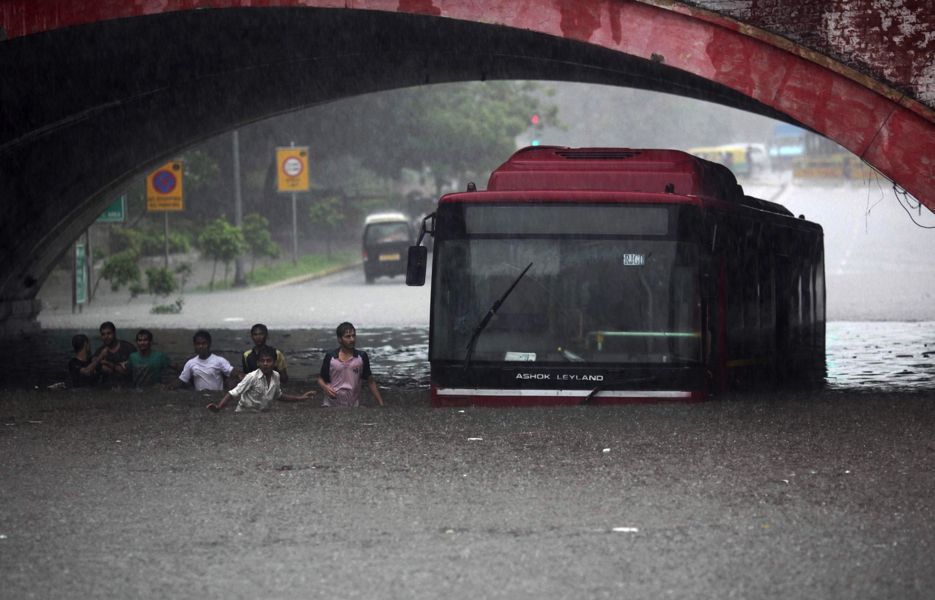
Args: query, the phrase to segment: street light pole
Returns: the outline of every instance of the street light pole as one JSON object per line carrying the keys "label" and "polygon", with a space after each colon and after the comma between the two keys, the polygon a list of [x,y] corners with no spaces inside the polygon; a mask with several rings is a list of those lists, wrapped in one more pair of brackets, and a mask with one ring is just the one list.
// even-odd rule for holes
{"label": "street light pole", "polygon": [[[240,229],[243,224],[241,182],[239,142],[239,132],[235,129],[232,133],[233,175],[234,191],[234,225]],[[246,285],[243,256],[238,255],[235,260],[234,287],[242,287]]]}

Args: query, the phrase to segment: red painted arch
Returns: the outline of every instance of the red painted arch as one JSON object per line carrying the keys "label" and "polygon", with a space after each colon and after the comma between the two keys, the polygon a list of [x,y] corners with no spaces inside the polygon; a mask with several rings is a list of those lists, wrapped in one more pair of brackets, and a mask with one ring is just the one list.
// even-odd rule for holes
{"label": "red painted arch", "polygon": [[471,21],[529,30],[593,44],[639,57],[652,59],[725,85],[783,113],[846,147],[935,211],[935,111],[876,80],[860,74],[831,59],[778,36],[712,12],[665,0],[494,0],[469,2],[434,0],[172,0],[132,2],[73,3],[66,0],[10,0],[0,5],[0,23],[9,39],[103,20],[134,17],[184,10],[242,7],[322,7],[412,13]]}

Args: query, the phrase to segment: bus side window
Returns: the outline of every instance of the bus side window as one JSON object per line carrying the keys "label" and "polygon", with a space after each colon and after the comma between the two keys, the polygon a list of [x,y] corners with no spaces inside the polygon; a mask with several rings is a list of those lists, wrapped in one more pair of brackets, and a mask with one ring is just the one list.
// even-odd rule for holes
{"label": "bus side window", "polygon": [[775,258],[775,280],[777,301],[776,308],[775,335],[776,345],[781,368],[786,367],[785,358],[791,346],[792,326],[792,312],[793,306],[791,290],[792,278],[792,270],[789,257],[785,255],[787,241],[783,238]]}
{"label": "bus side window", "polygon": [[775,349],[774,338],[775,334],[776,314],[775,300],[776,296],[775,273],[776,267],[775,250],[769,241],[776,236],[769,225],[764,225],[761,229],[757,242],[757,254],[759,258],[758,299],[760,332],[761,332],[761,349],[766,356],[773,353]]}
{"label": "bus side window", "polygon": [[759,250],[759,243],[762,225],[749,221],[744,221],[744,230],[743,247],[741,252],[744,257],[744,330],[746,358],[757,358],[768,352],[768,344],[763,332],[761,301],[761,282],[764,270]]}
{"label": "bus side window", "polygon": [[745,278],[741,238],[742,232],[738,231],[740,225],[735,221],[730,223],[729,231],[722,232],[727,236],[726,244],[727,258],[727,302],[728,338],[727,343],[728,359],[740,358],[745,352],[744,325],[744,286]]}
{"label": "bus side window", "polygon": [[815,287],[816,309],[816,326],[818,329],[816,336],[818,343],[823,344],[825,339],[824,332],[826,316],[825,293],[824,259],[822,249],[820,247],[815,250],[814,265],[815,263]]}

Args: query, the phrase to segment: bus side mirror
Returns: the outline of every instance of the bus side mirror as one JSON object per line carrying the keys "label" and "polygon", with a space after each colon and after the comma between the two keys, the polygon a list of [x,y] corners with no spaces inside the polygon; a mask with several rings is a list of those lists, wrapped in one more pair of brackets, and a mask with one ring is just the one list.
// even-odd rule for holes
{"label": "bus side mirror", "polygon": [[425,282],[427,263],[427,257],[428,251],[426,247],[422,246],[410,246],[408,249],[406,283],[409,286],[422,286]]}

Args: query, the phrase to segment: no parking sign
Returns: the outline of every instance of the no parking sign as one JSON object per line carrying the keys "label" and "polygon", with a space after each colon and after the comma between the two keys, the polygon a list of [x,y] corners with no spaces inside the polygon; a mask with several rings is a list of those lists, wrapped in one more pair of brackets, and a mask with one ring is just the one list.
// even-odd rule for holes
{"label": "no parking sign", "polygon": [[280,147],[276,149],[277,183],[279,192],[297,192],[309,190],[308,147]]}
{"label": "no parking sign", "polygon": [[183,211],[183,170],[181,161],[172,161],[160,167],[147,176],[147,211]]}

